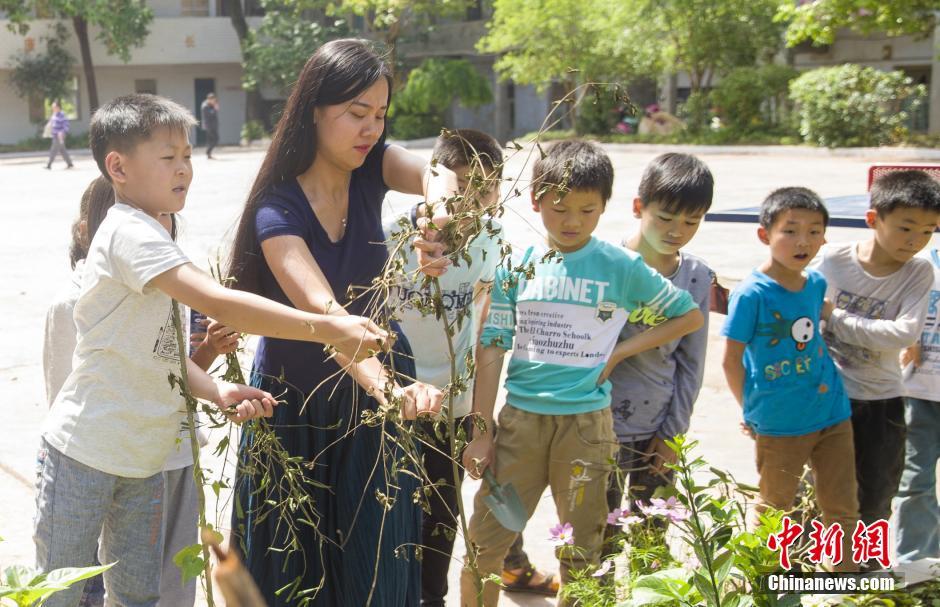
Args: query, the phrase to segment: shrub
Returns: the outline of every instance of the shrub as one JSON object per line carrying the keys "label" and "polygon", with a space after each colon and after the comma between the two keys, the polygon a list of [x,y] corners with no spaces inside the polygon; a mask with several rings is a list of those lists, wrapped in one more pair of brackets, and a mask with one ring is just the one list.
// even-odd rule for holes
{"label": "shrub", "polygon": [[846,64],[838,67],[821,68],[806,72],[790,83],[790,97],[796,105],[800,133],[805,141],[828,147],[847,146],[879,146],[899,141],[906,136],[907,130],[904,126],[910,111],[919,106],[927,95],[924,85],[913,85],[912,80],[900,72],[886,72],[853,64]]}
{"label": "shrub", "polygon": [[575,130],[578,135],[590,134],[595,135],[603,135],[610,134],[621,118],[621,112],[625,110],[630,114],[636,114],[636,109],[632,104],[624,91],[617,85],[608,86],[600,84],[591,86],[585,97],[581,102],[575,122]]}
{"label": "shrub", "polygon": [[248,142],[259,140],[265,136],[265,132],[263,124],[259,121],[255,120],[250,120],[243,124],[240,134],[240,138],[245,141]]}
{"label": "shrub", "polygon": [[677,112],[679,117],[685,121],[687,132],[694,134],[698,134],[708,130],[712,116],[710,96],[708,92],[702,91],[697,91],[691,93],[687,99],[679,107]]}
{"label": "shrub", "polygon": [[731,130],[741,134],[759,131],[777,130],[786,123],[789,83],[799,74],[796,70],[787,66],[769,64],[758,67],[742,67],[736,68],[726,75],[711,93],[712,103],[716,105],[724,123]]}

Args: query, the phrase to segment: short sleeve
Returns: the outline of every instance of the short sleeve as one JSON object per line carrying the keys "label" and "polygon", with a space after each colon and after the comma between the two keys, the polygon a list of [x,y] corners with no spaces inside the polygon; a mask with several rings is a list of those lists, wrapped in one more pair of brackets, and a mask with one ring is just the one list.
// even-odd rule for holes
{"label": "short sleeve", "polygon": [[721,331],[721,335],[742,343],[750,343],[753,339],[756,327],[758,312],[758,292],[745,288],[735,290],[731,295],[727,317]]}
{"label": "short sleeve", "polygon": [[672,318],[686,314],[697,307],[690,293],[673,285],[670,281],[644,263],[641,257],[637,256],[632,261],[630,276],[625,294],[625,298],[641,303],[667,317]]}
{"label": "short sleeve", "polygon": [[486,239],[482,248],[482,269],[479,280],[484,283],[489,284],[494,282],[497,270],[501,260],[501,248],[500,244],[503,235],[501,226],[494,221],[493,226],[496,234],[490,234],[485,227],[481,235]]}
{"label": "short sleeve", "polygon": [[259,243],[276,236],[292,235],[302,237],[306,236],[307,228],[306,221],[300,211],[299,205],[293,204],[283,196],[272,194],[265,197],[257,208],[255,219],[255,226],[257,238]]}
{"label": "short sleeve", "polygon": [[190,261],[166,231],[155,221],[149,222],[136,217],[131,217],[116,227],[112,235],[109,252],[109,261],[113,277],[119,280],[134,292],[141,293],[146,285],[154,278],[171,269]]}
{"label": "short sleeve", "polygon": [[516,317],[516,304],[515,299],[519,278],[518,274],[508,271],[502,265],[495,273],[489,312],[484,325],[480,340],[483,346],[496,346],[508,351],[512,346],[515,333]]}

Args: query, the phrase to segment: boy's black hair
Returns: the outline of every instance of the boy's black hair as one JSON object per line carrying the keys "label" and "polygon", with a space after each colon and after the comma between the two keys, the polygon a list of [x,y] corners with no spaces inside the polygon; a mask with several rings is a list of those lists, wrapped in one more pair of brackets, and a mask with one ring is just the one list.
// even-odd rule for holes
{"label": "boy's black hair", "polygon": [[675,213],[684,212],[690,214],[707,212],[712,204],[714,181],[712,174],[706,165],[695,156],[679,153],[666,153],[655,158],[647,165],[640,182],[638,193],[642,207],[654,202],[659,204],[665,213]]}
{"label": "boy's black hair", "polygon": [[163,97],[149,94],[131,94],[116,98],[100,107],[93,115],[90,124],[89,134],[90,146],[95,160],[103,176],[110,181],[105,162],[106,155],[112,151],[127,153],[142,140],[148,138],[155,129],[163,127],[182,130],[186,132],[197,123],[190,111],[177,103]]}
{"label": "boy's black hair", "polygon": [[797,209],[804,209],[820,213],[823,218],[823,224],[828,226],[829,214],[820,196],[806,187],[784,187],[773,191],[761,204],[759,218],[759,223],[765,230],[771,228],[779,215],[786,210]]}
{"label": "boy's black hair", "polygon": [[501,178],[502,174],[503,156],[501,146],[495,138],[488,134],[475,129],[454,129],[446,132],[437,138],[431,158],[450,170],[460,166],[470,166],[477,157],[487,173],[495,171],[495,177]]}
{"label": "boy's black hair", "polygon": [[546,149],[544,155],[534,163],[531,187],[536,199],[540,199],[547,192],[554,191],[562,194],[571,190],[594,190],[600,194],[605,205],[612,195],[613,175],[613,166],[607,154],[596,144],[578,139],[573,139],[555,142]]}
{"label": "boy's black hair", "polygon": [[909,208],[918,209],[930,212],[940,213],[940,184],[924,171],[916,170],[889,171],[874,181],[871,188],[870,208],[876,211],[881,218],[899,208]]}

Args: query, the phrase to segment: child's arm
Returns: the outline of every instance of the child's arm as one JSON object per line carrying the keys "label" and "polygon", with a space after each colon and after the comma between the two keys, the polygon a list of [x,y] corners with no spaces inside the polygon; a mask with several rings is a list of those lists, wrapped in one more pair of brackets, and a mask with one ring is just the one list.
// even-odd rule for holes
{"label": "child's arm", "polygon": [[152,279],[149,285],[159,289],[174,299],[209,316],[241,332],[272,337],[317,342],[332,345],[351,358],[361,360],[386,347],[389,339],[388,333],[366,318],[341,314],[313,314],[283,305],[251,293],[225,288],[190,262],[166,271]]}
{"label": "child's arm", "polygon": [[462,462],[468,474],[473,478],[479,478],[487,467],[495,465],[495,457],[494,434],[495,426],[493,414],[499,387],[499,382],[506,350],[499,346],[491,345],[477,347],[476,372],[472,413],[482,419],[485,429],[481,430],[474,424],[472,432],[472,439],[463,452]]}
{"label": "child's arm", "polygon": [[635,335],[617,344],[600,376],[598,383],[605,381],[614,367],[621,362],[632,356],[678,339],[701,328],[704,323],[704,316],[698,308],[694,308],[686,313],[668,320],[655,327]]}
{"label": "child's arm", "polygon": [[722,364],[728,386],[739,405],[743,407],[744,398],[744,384],[746,373],[743,362],[743,356],[746,346],[746,344],[727,337],[726,342],[724,355]]}
{"label": "child's arm", "polygon": [[191,393],[197,398],[213,402],[219,409],[227,413],[232,421],[239,423],[254,418],[271,416],[276,402],[270,393],[252,387],[221,381],[216,381],[191,360],[187,357],[187,374]]}
{"label": "child's arm", "polygon": [[920,337],[926,318],[926,310],[928,295],[933,282],[933,272],[931,266],[914,266],[918,274],[916,279],[911,281],[912,286],[900,295],[901,301],[896,318],[892,320],[864,318],[834,306],[830,300],[825,301],[822,314],[822,320],[826,321],[826,329],[845,343],[873,350],[899,350],[915,343]]}
{"label": "child's arm", "polygon": [[207,372],[218,356],[235,352],[240,337],[239,333],[213,319],[207,318],[202,320],[207,329],[201,342],[193,353],[191,359],[203,370]]}
{"label": "child's arm", "polygon": [[675,351],[676,370],[673,381],[673,395],[666,417],[657,432],[658,438],[669,439],[687,432],[694,405],[703,383],[708,337],[708,312],[709,298],[705,297],[699,308],[703,317],[703,324],[701,328],[682,337]]}

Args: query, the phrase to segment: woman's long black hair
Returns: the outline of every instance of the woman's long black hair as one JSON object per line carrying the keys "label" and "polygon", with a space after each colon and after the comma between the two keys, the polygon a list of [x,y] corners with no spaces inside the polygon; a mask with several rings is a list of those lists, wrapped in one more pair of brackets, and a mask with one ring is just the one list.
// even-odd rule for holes
{"label": "woman's long black hair", "polygon": [[[264,262],[255,228],[255,219],[258,206],[264,196],[272,187],[297,177],[310,167],[315,158],[317,137],[313,109],[352,101],[383,77],[388,83],[390,104],[392,82],[390,73],[384,62],[372,49],[368,41],[355,39],[339,39],[324,44],[311,56],[301,71],[297,82],[287,101],[262,165],[251,189],[237,229],[227,270],[235,288],[260,294],[260,272]],[[384,145],[385,135],[384,131],[377,145]]]}

